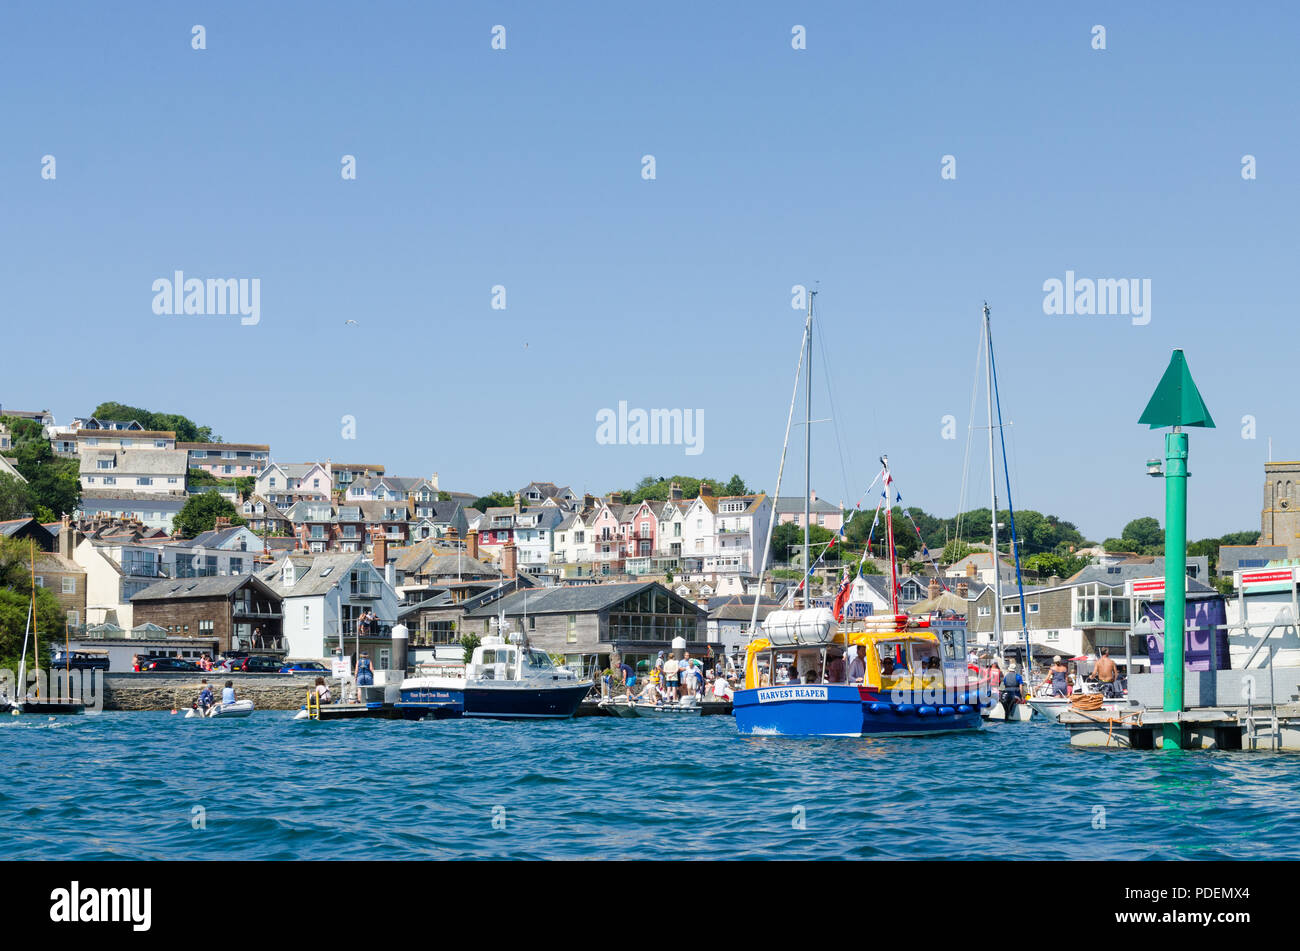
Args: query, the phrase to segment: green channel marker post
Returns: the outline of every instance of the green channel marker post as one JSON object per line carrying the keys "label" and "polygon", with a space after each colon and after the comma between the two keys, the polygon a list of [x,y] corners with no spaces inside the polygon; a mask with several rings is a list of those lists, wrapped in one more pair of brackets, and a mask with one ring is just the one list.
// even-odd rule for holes
{"label": "green channel marker post", "polygon": [[[1214,423],[1188,370],[1183,350],[1176,349],[1164,374],[1139,421],[1155,428],[1173,427],[1165,438],[1165,484],[1166,496],[1164,624],[1165,631],[1163,711],[1180,712],[1184,709],[1186,588],[1186,540],[1188,435],[1181,430],[1186,426],[1214,428]],[[1181,722],[1164,723],[1162,747],[1166,749],[1182,749],[1183,732]],[[1157,467],[1150,474],[1160,475]]]}

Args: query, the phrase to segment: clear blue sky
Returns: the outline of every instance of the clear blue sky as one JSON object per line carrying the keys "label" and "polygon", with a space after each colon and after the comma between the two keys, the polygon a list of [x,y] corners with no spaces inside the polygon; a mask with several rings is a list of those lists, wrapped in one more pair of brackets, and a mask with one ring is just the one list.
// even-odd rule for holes
{"label": "clear blue sky", "polygon": [[[1192,434],[1191,537],[1257,527],[1268,436],[1276,459],[1300,458],[1300,427],[1295,416],[1298,20],[1293,4],[660,4],[7,4],[0,14],[0,223],[5,342],[0,404],[52,410],[61,423],[107,399],[190,415],[231,441],[269,442],[276,460],[380,461],[395,475],[440,472],[444,487],[487,492],[543,478],[600,493],[652,474],[742,474],[752,485],[772,489],[802,321],[790,307],[790,285],[816,283],[848,468],[845,473],[829,426],[817,427],[813,486],[828,499],[855,498],[888,450],[907,503],[949,515],[958,503],[981,301],[992,305],[1017,505],[1065,515],[1099,541],[1139,514],[1163,515],[1161,486],[1142,471],[1162,440],[1135,423],[1173,348],[1182,346],[1219,429]],[[262,322],[154,315],[151,283],[179,268],[194,277],[260,277]],[[1152,280],[1152,321],[1043,315],[1043,281],[1066,274]],[[596,412],[618,405],[703,409],[705,450],[596,444]],[[972,461],[971,506],[987,496],[986,463]],[[357,156],[357,181],[340,179],[342,155]],[[489,49],[493,24],[507,27],[507,50]],[[1258,180],[1241,179],[1242,155],[1257,156]],[[207,50],[191,50],[191,25],[206,26]],[[507,310],[490,309],[492,285],[507,287]],[[791,50],[792,25],[807,27],[807,50]],[[940,179],[942,155],[956,156],[957,180]],[[644,153],[657,157],[657,180],[641,180]],[[957,417],[958,440],[940,438],[945,414]],[[1106,26],[1106,51],[1091,49],[1092,25]],[[44,154],[56,156],[57,180],[40,178]],[[343,415],[357,417],[357,439],[341,439]],[[1257,418],[1258,439],[1241,438],[1244,415]],[[814,415],[826,415],[826,390],[819,379]],[[787,491],[802,491],[795,459]]]}

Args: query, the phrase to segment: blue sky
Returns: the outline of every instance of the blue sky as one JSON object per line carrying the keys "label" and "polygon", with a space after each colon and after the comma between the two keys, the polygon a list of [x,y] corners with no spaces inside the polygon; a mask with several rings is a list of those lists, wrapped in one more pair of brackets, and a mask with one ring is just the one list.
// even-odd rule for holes
{"label": "blue sky", "polygon": [[[481,492],[546,479],[601,493],[651,474],[742,474],[753,486],[773,488],[801,327],[789,288],[820,281],[820,317],[847,466],[828,426],[816,427],[813,485],[823,498],[855,500],[887,450],[906,501],[946,515],[958,505],[981,302],[992,308],[1017,505],[1062,514],[1099,541],[1139,514],[1163,515],[1161,485],[1142,471],[1162,440],[1135,423],[1174,348],[1182,346],[1219,429],[1192,434],[1191,537],[1257,527],[1268,437],[1276,459],[1300,458],[1300,427],[1289,401],[1296,349],[1297,14],[1289,5],[1091,4],[334,4],[7,5],[0,16],[4,143],[0,156],[0,261],[6,341],[0,404],[52,410],[62,423],[108,399],[189,415],[232,441],[269,442],[276,460],[382,461],[394,475],[439,472],[444,486]],[[260,278],[261,321],[153,314],[151,282],[180,269],[189,276]],[[704,410],[704,452],[687,457],[681,446],[599,446],[595,414],[623,399],[632,407]],[[1043,314],[1044,280],[1078,276],[1152,280],[1151,321]],[[987,472],[976,453],[968,491],[971,507],[987,498]],[[813,415],[826,415],[826,378],[817,378]],[[357,180],[340,178],[342,155],[356,156]],[[940,179],[941,156],[956,156],[956,180]],[[191,50],[191,25],[205,26],[207,49]],[[793,25],[807,27],[807,50],[791,49]],[[506,26],[507,49],[490,49],[493,25]],[[655,155],[656,180],[641,179],[642,155]],[[1258,179],[1242,180],[1244,154],[1256,156]],[[1091,48],[1094,24],[1106,26],[1106,50]],[[57,179],[40,177],[45,154],[56,156]],[[496,284],[507,288],[507,309],[490,308]],[[356,417],[356,439],[342,439],[342,416]],[[941,438],[947,414],[956,417],[958,439]],[[1241,437],[1249,414],[1258,438]]]}

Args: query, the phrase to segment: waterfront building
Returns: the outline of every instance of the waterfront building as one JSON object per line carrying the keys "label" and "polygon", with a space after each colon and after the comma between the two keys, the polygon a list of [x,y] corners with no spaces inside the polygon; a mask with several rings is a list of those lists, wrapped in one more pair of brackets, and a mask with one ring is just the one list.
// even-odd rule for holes
{"label": "waterfront building", "polygon": [[345,497],[354,482],[359,480],[375,478],[384,474],[385,470],[383,465],[364,464],[337,463],[330,461],[331,485],[333,493],[337,496]]}
{"label": "waterfront building", "polygon": [[717,499],[712,496],[708,483],[701,483],[699,496],[690,502],[682,519],[683,527],[682,555],[683,563],[683,573],[690,577],[704,576],[706,560],[716,554],[716,528]]}
{"label": "waterfront building", "polygon": [[[340,634],[345,640],[345,653],[355,657],[359,636],[361,650],[368,650],[378,669],[386,668],[390,656],[391,628],[397,617],[397,594],[385,573],[359,553],[337,553],[319,554],[292,552],[259,571],[259,576],[283,601],[285,648],[290,657],[323,659],[332,655],[339,645]],[[366,636],[361,636],[358,621],[366,610],[372,610],[378,619]],[[382,558],[385,553],[377,549],[376,556]]]}
{"label": "waterfront building", "polygon": [[218,518],[214,529],[200,534],[191,539],[174,539],[158,545],[162,560],[162,571],[165,576],[175,578],[234,576],[252,573],[256,567],[255,560],[264,550],[262,539],[245,526],[231,526],[228,519]]}
{"label": "waterfront building", "polygon": [[192,637],[207,641],[216,639],[218,651],[223,653],[235,650],[284,655],[286,646],[282,633],[282,599],[273,588],[255,574],[161,579],[130,597],[135,625],[154,624],[171,636]]}
{"label": "waterfront building", "polygon": [[573,511],[577,506],[579,501],[578,497],[569,486],[560,487],[550,482],[533,482],[519,490],[518,495],[523,506],[541,505],[550,500],[566,511]]}
{"label": "waterfront building", "polygon": [[565,656],[567,664],[584,671],[609,667],[611,653],[619,653],[626,661],[651,660],[661,651],[670,651],[673,638],[682,637],[691,651],[702,658],[708,654],[707,609],[681,597],[657,582],[640,582],[561,586],[517,591],[466,612],[460,631],[484,636],[498,632],[498,617],[504,614],[507,631],[524,631],[530,647]]}
{"label": "waterfront building", "polygon": [[771,503],[764,493],[737,496],[724,496],[717,499],[714,524],[717,537],[714,544],[714,554],[704,557],[703,572],[710,575],[731,576],[732,585],[743,579],[756,581],[762,554],[768,543],[767,531],[771,513]]}

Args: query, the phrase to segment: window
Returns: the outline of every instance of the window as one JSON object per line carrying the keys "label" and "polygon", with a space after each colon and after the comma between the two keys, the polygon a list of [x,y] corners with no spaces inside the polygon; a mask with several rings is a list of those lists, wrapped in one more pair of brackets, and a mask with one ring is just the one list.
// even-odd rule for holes
{"label": "window", "polygon": [[212,636],[214,632],[214,622],[211,620],[200,620],[198,623],[198,632],[200,636]]}
{"label": "window", "polygon": [[991,611],[989,606],[978,606],[977,617],[987,617],[991,616]]}
{"label": "window", "polygon": [[76,593],[76,579],[73,577],[66,577],[66,576],[61,579],[61,592],[64,594],[72,594]]}
{"label": "window", "polygon": [[148,477],[138,477],[136,481],[138,486],[148,486],[152,485],[152,478]]}
{"label": "window", "polygon": [[44,580],[43,576],[37,575],[35,578],[35,583],[37,587],[45,587]]}
{"label": "window", "polygon": [[1059,642],[1059,631],[1055,630],[1051,630],[1046,633],[1046,641],[1050,643]]}
{"label": "window", "polygon": [[1040,605],[1037,603],[1032,603],[1028,605],[1028,614],[1035,614],[1039,613]]}
{"label": "window", "polygon": [[97,469],[112,469],[112,460],[101,459],[97,461]]}

